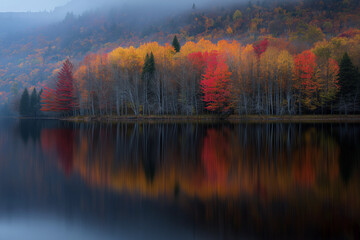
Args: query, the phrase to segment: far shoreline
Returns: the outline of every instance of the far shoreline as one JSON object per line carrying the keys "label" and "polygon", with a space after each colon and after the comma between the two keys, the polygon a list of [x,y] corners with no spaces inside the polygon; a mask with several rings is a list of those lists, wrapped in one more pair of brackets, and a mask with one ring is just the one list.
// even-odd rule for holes
{"label": "far shoreline", "polygon": [[227,117],[223,117],[216,115],[163,115],[137,116],[133,115],[123,116],[87,116],[65,117],[58,117],[54,116],[44,117],[29,117],[7,116],[0,116],[0,119],[36,120],[53,120],[71,122],[84,122],[88,123],[92,122],[119,123],[175,123],[214,122],[241,123],[360,123],[360,115],[281,115],[231,115]]}
{"label": "far shoreline", "polygon": [[243,122],[248,123],[253,123],[290,122],[298,123],[331,122],[337,122],[360,123],[360,115],[285,115],[281,116],[271,115],[231,115],[227,117],[223,117],[216,115],[188,115],[190,116],[182,115],[161,115],[139,116],[129,115],[131,116],[79,116],[75,117],[59,118],[59,120],[74,122],[106,122],[110,123],[114,122],[127,123],[143,123],[141,122],[152,123],[163,122],[163,123],[204,122],[218,122],[241,123]]}

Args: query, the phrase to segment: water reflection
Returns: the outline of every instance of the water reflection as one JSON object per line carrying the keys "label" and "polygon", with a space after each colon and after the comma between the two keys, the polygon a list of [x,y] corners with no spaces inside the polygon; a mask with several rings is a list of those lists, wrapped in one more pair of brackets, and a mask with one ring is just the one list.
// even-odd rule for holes
{"label": "water reflection", "polygon": [[[0,209],[10,211],[7,204],[12,203],[12,209],[27,207],[37,211],[54,211],[58,213],[65,209],[72,215],[76,215],[79,222],[88,217],[107,224],[119,222],[128,228],[136,226],[139,219],[149,219],[148,226],[157,219],[164,227],[173,224],[173,231],[160,230],[167,238],[185,228],[193,238],[201,237],[228,238],[247,235],[261,237],[277,236],[338,237],[355,237],[359,235],[360,212],[359,162],[360,156],[360,125],[356,124],[201,124],[197,123],[175,124],[134,123],[128,124],[100,124],[70,123],[54,121],[18,121],[2,120],[0,127],[0,171],[1,175],[0,194],[6,197],[0,201]],[[16,194],[14,188],[22,192]],[[134,218],[133,222],[124,219]],[[112,228],[105,231],[116,231]]]}

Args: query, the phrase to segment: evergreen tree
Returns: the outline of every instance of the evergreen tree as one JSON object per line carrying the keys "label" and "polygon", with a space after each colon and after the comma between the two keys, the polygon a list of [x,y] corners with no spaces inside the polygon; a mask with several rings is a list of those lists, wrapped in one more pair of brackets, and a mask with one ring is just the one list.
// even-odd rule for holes
{"label": "evergreen tree", "polygon": [[19,109],[20,114],[23,116],[27,116],[29,113],[30,102],[29,95],[27,88],[25,88],[23,93],[21,97]]}
{"label": "evergreen tree", "polygon": [[32,116],[36,116],[36,112],[37,112],[36,106],[38,102],[38,98],[36,89],[34,88],[30,97],[30,105],[29,112],[30,110],[29,114]]}
{"label": "evergreen tree", "polygon": [[43,90],[42,88],[39,92],[38,96],[37,101],[36,109],[38,114],[41,114],[41,98],[43,91]]}
{"label": "evergreen tree", "polygon": [[153,53],[151,52],[149,60],[149,70],[148,70],[151,77],[153,77],[155,73],[155,61]]}
{"label": "evergreen tree", "polygon": [[141,78],[144,82],[146,79],[147,78],[152,78],[155,72],[155,61],[153,53],[151,51],[150,57],[149,54],[146,55],[142,71],[142,75]]}
{"label": "evergreen tree", "polygon": [[68,115],[73,113],[74,109],[78,107],[74,97],[73,74],[73,65],[68,58],[64,63],[60,71],[57,76],[57,80],[55,89],[49,89],[45,88],[44,94],[41,95],[42,108],[40,109],[43,111],[51,111],[60,113]]}
{"label": "evergreen tree", "polygon": [[176,35],[175,35],[173,40],[172,45],[174,48],[176,52],[180,52],[181,47]]}
{"label": "evergreen tree", "polygon": [[143,67],[142,72],[141,78],[143,82],[144,98],[143,113],[147,112],[149,114],[150,109],[149,108],[149,101],[151,97],[151,84],[154,77],[155,71],[155,61],[153,53],[151,52],[150,57],[149,54],[146,55]]}
{"label": "evergreen tree", "polygon": [[38,102],[42,101],[41,100],[41,96],[43,92],[43,90],[42,88],[39,92],[38,97]]}
{"label": "evergreen tree", "polygon": [[55,96],[57,108],[57,111],[60,112],[67,114],[70,114],[76,106],[74,99],[73,75],[73,65],[70,61],[69,59],[66,59],[59,73],[58,73],[56,86],[55,90],[56,96]]}
{"label": "evergreen tree", "polygon": [[339,68],[340,66],[339,73],[339,81],[340,89],[338,94],[339,108],[339,109],[344,111],[346,115],[350,110],[355,111],[356,98],[358,83],[357,77],[358,78],[356,69],[353,64],[348,54],[346,53],[345,53],[342,59]]}
{"label": "evergreen tree", "polygon": [[149,60],[149,54],[147,54],[144,61],[144,65],[143,65],[141,78],[144,82],[145,78],[145,74],[146,75],[148,71],[147,68],[148,70]]}

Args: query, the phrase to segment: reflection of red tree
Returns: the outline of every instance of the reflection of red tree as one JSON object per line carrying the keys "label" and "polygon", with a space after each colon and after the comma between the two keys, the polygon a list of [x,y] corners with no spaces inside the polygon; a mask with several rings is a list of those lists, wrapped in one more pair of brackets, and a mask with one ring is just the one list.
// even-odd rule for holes
{"label": "reflection of red tree", "polygon": [[[324,150],[319,147],[316,143],[315,139],[316,133],[316,129],[311,129],[304,133],[304,138],[305,142],[300,150],[299,148],[299,153],[295,154],[293,159],[294,163],[294,178],[297,183],[303,186],[310,187],[315,184],[316,176],[316,171],[319,167],[317,162],[321,159],[327,159],[324,155]],[[324,166],[320,167],[321,168]]]}
{"label": "reflection of red tree", "polygon": [[55,153],[59,162],[61,166],[65,171],[66,175],[70,175],[73,168],[73,153],[74,149],[73,148],[74,134],[73,130],[69,129],[44,129],[41,134],[41,140],[42,148],[48,153]]}
{"label": "reflection of red tree", "polygon": [[229,168],[228,159],[229,148],[228,137],[228,131],[224,130],[225,131],[213,129],[209,129],[206,136],[204,140],[202,152],[202,162],[207,176],[207,180],[212,183],[222,183],[226,182]]}
{"label": "reflection of red tree", "polygon": [[310,158],[306,156],[306,158],[302,159],[302,161],[295,169],[294,173],[294,177],[297,183],[302,184],[300,185],[305,186],[309,187],[312,186],[315,182],[315,167],[313,163],[314,159]]}

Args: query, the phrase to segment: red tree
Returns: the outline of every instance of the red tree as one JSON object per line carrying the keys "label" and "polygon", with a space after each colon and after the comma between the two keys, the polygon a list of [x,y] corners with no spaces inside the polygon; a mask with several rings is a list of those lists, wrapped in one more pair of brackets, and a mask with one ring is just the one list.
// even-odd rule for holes
{"label": "red tree", "polygon": [[49,112],[52,111],[56,111],[55,100],[55,91],[54,89],[50,89],[46,87],[45,87],[41,96],[41,100],[42,106],[41,111],[45,111]]}
{"label": "red tree", "polygon": [[255,52],[259,59],[261,56],[266,50],[269,44],[269,42],[267,38],[265,38],[265,39],[261,41],[254,44],[253,47]]}
{"label": "red tree", "polygon": [[195,53],[191,53],[188,55],[188,59],[198,72],[202,72],[203,70],[206,66],[206,60],[204,56],[201,52],[193,52]]}
{"label": "red tree", "polygon": [[73,73],[73,66],[71,62],[67,59],[64,63],[57,77],[56,87],[54,91],[54,89],[46,89],[42,95],[42,111],[50,111],[66,113],[70,113],[76,106],[74,99]]}
{"label": "red tree", "polygon": [[316,94],[320,86],[316,79],[315,73],[316,67],[316,55],[312,52],[307,50],[296,56],[294,60],[295,68],[295,74],[297,82],[295,85],[299,92],[299,110],[301,114],[301,102],[303,102],[305,106],[312,110],[316,108],[317,103]]}
{"label": "red tree", "polygon": [[231,75],[229,68],[225,62],[224,58],[221,57],[218,53],[214,51],[209,54],[207,53],[204,54],[205,59],[207,59],[207,66],[202,78],[201,83],[201,88],[204,94],[203,99],[206,103],[206,109],[210,111],[219,112],[227,112],[230,108],[230,94],[229,83]]}
{"label": "red tree", "polygon": [[316,57],[314,53],[310,51],[305,51],[300,54],[296,56],[294,61],[295,65],[295,72],[296,76],[302,80],[304,85],[310,85],[312,84],[307,84],[311,79],[315,72],[316,62]]}

